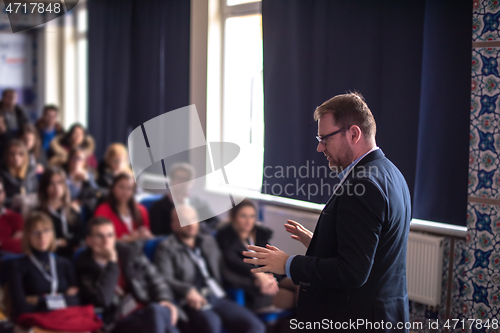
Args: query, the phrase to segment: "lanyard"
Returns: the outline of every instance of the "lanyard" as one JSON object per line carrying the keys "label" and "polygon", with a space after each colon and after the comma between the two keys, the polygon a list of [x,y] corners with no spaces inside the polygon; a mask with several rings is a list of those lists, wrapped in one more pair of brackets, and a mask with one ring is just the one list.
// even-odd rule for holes
{"label": "lanyard", "polygon": [[211,278],[207,268],[206,263],[201,254],[199,247],[195,248],[195,251],[194,251],[188,247],[186,247],[188,253],[193,261],[200,270],[201,273],[205,279]]}
{"label": "lanyard", "polygon": [[42,266],[40,262],[32,255],[29,256],[30,259],[35,266],[40,272],[47,281],[51,283],[51,294],[54,295],[57,293],[58,284],[58,280],[56,267],[55,262],[54,256],[52,253],[49,255],[50,269],[51,271],[50,276],[47,272]]}
{"label": "lanyard", "polygon": [[61,220],[63,236],[67,238],[68,238],[70,237],[69,233],[67,220],[65,215],[63,210],[62,212],[61,210],[61,214],[60,214],[55,210],[51,208],[49,208],[49,209],[51,213],[52,214],[56,216]]}

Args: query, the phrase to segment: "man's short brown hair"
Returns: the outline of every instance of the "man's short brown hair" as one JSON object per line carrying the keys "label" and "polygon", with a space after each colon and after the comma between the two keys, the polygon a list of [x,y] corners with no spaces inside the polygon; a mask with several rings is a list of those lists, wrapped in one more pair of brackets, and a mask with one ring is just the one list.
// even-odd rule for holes
{"label": "man's short brown hair", "polygon": [[376,124],[374,118],[363,97],[360,93],[355,92],[335,96],[317,107],[314,113],[314,118],[316,121],[321,117],[327,114],[332,114],[335,123],[342,128],[347,128],[352,125],[357,125],[359,127],[366,138],[371,138],[375,137],[376,131]]}

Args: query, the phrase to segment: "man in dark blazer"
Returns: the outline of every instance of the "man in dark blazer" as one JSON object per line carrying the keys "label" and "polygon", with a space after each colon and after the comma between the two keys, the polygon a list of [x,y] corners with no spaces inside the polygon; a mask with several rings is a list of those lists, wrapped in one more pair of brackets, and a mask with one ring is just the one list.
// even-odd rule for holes
{"label": "man in dark blazer", "polygon": [[[178,205],[172,210],[171,223],[173,234],[160,243],[155,253],[155,263],[159,271],[173,291],[177,302],[189,317],[189,330],[198,333],[220,333],[223,326],[229,332],[248,333],[265,333],[265,326],[256,315],[246,308],[241,306],[227,298],[223,286],[223,280],[234,286],[239,277],[225,266],[222,255],[215,240],[212,236],[199,233],[200,224],[195,208],[187,205]],[[183,221],[192,221],[189,224],[181,227],[179,216],[181,216]]]}
{"label": "man in dark blazer", "polygon": [[377,146],[375,140],[376,125],[372,114],[361,95],[352,93],[336,96],[319,106],[313,116],[318,122],[318,151],[326,155],[331,170],[342,170],[339,174],[340,182],[322,211],[313,234],[295,221],[289,220],[285,227],[292,234],[292,238],[300,241],[308,248],[305,255],[290,256],[273,246],[259,247],[251,246],[247,248],[258,252],[243,251],[244,255],[258,259],[244,259],[245,262],[261,265],[255,272],[264,271],[287,275],[296,284],[301,286],[298,299],[297,320],[290,323],[292,328],[316,331],[327,328],[363,332],[408,332],[409,312],[406,279],[406,253],[411,213],[410,194],[404,177]]}

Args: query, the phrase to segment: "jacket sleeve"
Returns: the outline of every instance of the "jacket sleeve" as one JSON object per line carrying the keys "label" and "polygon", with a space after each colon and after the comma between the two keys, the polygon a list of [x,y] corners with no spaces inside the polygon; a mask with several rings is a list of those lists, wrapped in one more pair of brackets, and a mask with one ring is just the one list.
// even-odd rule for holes
{"label": "jacket sleeve", "polygon": [[168,246],[163,242],[158,246],[155,256],[155,263],[160,273],[171,288],[175,294],[176,298],[183,300],[190,289],[195,286],[187,282],[177,279],[175,275],[175,267],[173,261],[173,254]]}
{"label": "jacket sleeve", "polygon": [[218,233],[216,237],[217,242],[220,249],[224,258],[225,264],[227,267],[235,273],[240,275],[244,277],[250,278],[254,275],[249,271],[255,266],[250,264],[243,262],[243,257],[238,248],[237,244],[236,244],[239,240],[230,239],[231,233],[226,230]]}
{"label": "jacket sleeve", "polygon": [[83,253],[77,262],[77,272],[79,280],[80,294],[84,303],[90,303],[97,307],[102,307],[106,308],[112,304],[113,299],[115,292],[115,288],[117,284],[119,275],[119,268],[117,262],[109,262],[100,272],[97,276],[93,273],[93,269],[88,262],[88,258],[83,257]]}
{"label": "jacket sleeve", "polygon": [[[69,287],[78,287],[78,282],[76,278],[75,271],[73,264],[69,261],[64,259],[65,258],[61,258],[64,266],[64,270],[67,281]],[[71,296],[66,295],[64,295],[66,302],[67,305],[70,306],[80,305],[80,301],[79,296],[78,294]]]}
{"label": "jacket sleeve", "polygon": [[173,301],[173,292],[169,286],[158,272],[156,268],[144,255],[140,255],[137,259],[142,267],[145,273],[145,277],[148,285],[148,290],[150,299],[156,302],[165,301]]}
{"label": "jacket sleeve", "polygon": [[15,259],[7,264],[9,269],[8,270],[9,273],[7,282],[13,309],[16,315],[19,315],[23,313],[29,313],[43,310],[45,306],[45,302],[42,296],[38,296],[38,302],[35,304],[33,304],[26,302],[26,296],[36,296],[34,295],[26,295],[23,283],[23,272],[21,265],[20,260]]}
{"label": "jacket sleeve", "polygon": [[[352,180],[349,185],[354,186],[361,184],[365,192],[361,195],[349,195],[345,193],[337,199],[338,204],[335,216],[338,242],[338,257],[323,258],[299,255],[295,256],[290,265],[290,273],[294,284],[314,287],[337,288],[354,288],[361,287],[367,280],[372,267],[378,243],[387,206],[385,198],[377,186],[369,180]],[[322,235],[323,238],[329,235]]]}

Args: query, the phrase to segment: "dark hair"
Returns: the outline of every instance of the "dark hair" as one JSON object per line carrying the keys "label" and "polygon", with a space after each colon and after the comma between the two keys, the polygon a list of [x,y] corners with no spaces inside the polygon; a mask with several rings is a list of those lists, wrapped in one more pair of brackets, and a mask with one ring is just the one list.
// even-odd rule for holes
{"label": "dark hair", "polygon": [[5,94],[12,93],[16,93],[16,91],[15,90],[11,88],[6,88],[8,89],[4,89],[2,93],[2,98],[3,98],[7,95]]}
{"label": "dark hair", "polygon": [[45,170],[41,176],[39,181],[38,196],[39,204],[42,211],[50,214],[50,211],[48,207],[48,203],[49,199],[48,194],[48,188],[54,175],[60,175],[63,179],[65,188],[65,192],[62,199],[63,205],[62,209],[64,213],[69,224],[75,223],[76,217],[72,214],[71,207],[70,193],[68,187],[66,183],[66,174],[62,168],[55,166],[50,166]]}
{"label": "dark hair", "polygon": [[18,136],[19,139],[22,140],[24,135],[29,134],[33,134],[35,142],[33,147],[31,151],[28,152],[34,154],[36,160],[39,161],[40,157],[41,149],[41,141],[38,130],[37,130],[35,126],[29,123],[25,123],[27,124],[23,124],[19,133]]}
{"label": "dark hair", "polygon": [[228,214],[229,214],[230,221],[231,223],[235,221],[239,211],[243,208],[246,207],[250,207],[254,208],[255,211],[257,211],[257,209],[255,205],[252,201],[248,199],[244,199],[237,205],[230,209]]}
{"label": "dark hair", "polygon": [[[120,173],[115,176],[109,190],[108,199],[108,203],[110,204],[111,208],[115,214],[119,217],[120,215],[118,211],[118,204],[117,200],[114,195],[114,188],[120,181],[125,179],[129,180],[133,180],[133,177],[127,173]],[[134,195],[132,195],[127,204],[130,210],[134,225],[136,228],[142,226],[143,226],[144,222],[138,208],[138,205],[135,200]],[[135,190],[135,181],[134,183],[134,192]]]}
{"label": "dark hair", "polygon": [[83,125],[78,123],[72,125],[67,133],[62,137],[61,142],[60,140],[61,145],[68,147],[71,147],[71,138],[76,128],[80,128],[83,131],[84,135],[84,139],[80,147],[85,149],[88,148],[89,144],[88,139],[88,135],[87,131]]}
{"label": "dark hair", "polygon": [[48,104],[50,105],[45,105],[43,109],[42,114],[44,115],[50,110],[56,111],[57,114],[59,112],[59,108],[56,105],[52,104]]}
{"label": "dark hair", "polygon": [[[334,120],[340,128],[348,128],[349,126],[356,125],[359,127],[366,138],[374,138],[376,133],[376,124],[374,118],[363,97],[360,93],[354,92],[335,96],[317,107],[314,113],[314,118],[316,121],[322,116],[326,114],[332,114]],[[344,130],[341,135],[345,135]]]}
{"label": "dark hair", "polygon": [[92,234],[92,231],[94,227],[104,225],[109,225],[107,224],[114,226],[112,222],[112,221],[105,217],[99,216],[95,217],[94,217],[89,220],[86,227],[86,235],[89,236]]}

